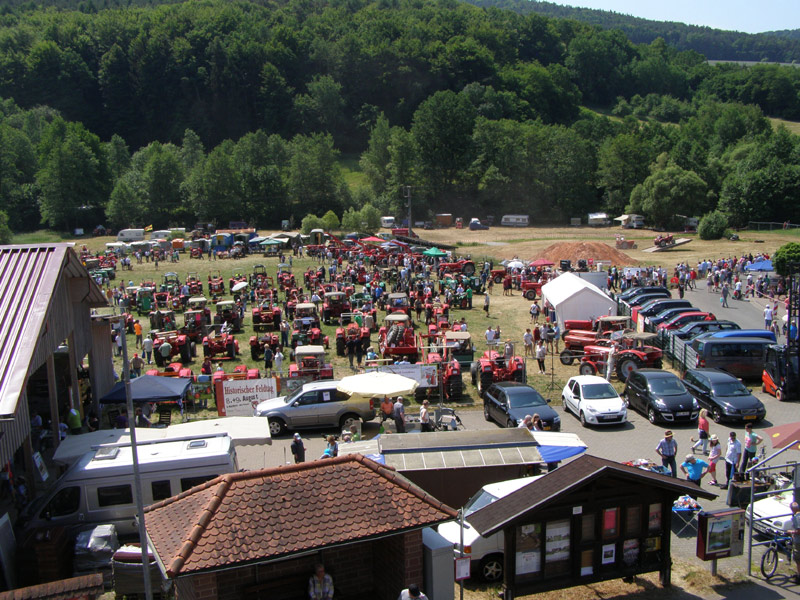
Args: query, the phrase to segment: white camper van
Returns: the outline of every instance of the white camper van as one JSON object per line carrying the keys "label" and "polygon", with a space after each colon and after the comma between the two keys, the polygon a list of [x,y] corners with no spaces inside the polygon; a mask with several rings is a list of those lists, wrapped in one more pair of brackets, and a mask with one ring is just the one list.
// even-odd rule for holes
{"label": "white camper van", "polygon": [[395,227],[395,218],[392,216],[382,216],[381,219],[381,227],[384,228],[388,228],[390,229]]}
{"label": "white camper van", "polygon": [[[71,466],[46,494],[36,499],[26,507],[21,517],[26,529],[51,526],[80,527],[90,525],[114,523],[120,536],[136,535],[132,450],[129,444],[103,445],[85,455]],[[231,439],[226,433],[213,436],[191,437],[176,440],[145,442],[137,445],[142,487],[143,501],[145,506],[178,494],[222,474],[238,471],[236,456]]]}
{"label": "white camper van", "polygon": [[516,227],[529,227],[529,215],[503,215],[501,222],[501,226]]}
{"label": "white camper van", "polygon": [[144,229],[123,229],[118,232],[117,239],[118,242],[124,242],[128,243],[136,241],[142,241],[145,239],[145,235]]}

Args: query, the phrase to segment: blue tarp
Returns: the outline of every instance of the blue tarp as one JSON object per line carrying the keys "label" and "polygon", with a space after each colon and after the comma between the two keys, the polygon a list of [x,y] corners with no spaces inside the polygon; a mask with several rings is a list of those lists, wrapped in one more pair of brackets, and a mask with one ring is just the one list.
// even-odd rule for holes
{"label": "blue tarp", "polygon": [[[158,402],[177,402],[181,407],[183,398],[191,383],[191,379],[187,378],[144,375],[131,380],[130,384],[133,403]],[[100,404],[124,404],[126,400],[124,382],[120,381],[104,396],[100,400]]]}
{"label": "blue tarp", "polygon": [[763,260],[746,266],[745,269],[747,271],[773,271],[773,265],[771,260]]}
{"label": "blue tarp", "polygon": [[586,451],[586,446],[568,446],[546,445],[539,445],[537,448],[544,461],[548,463],[552,463],[559,462],[580,454]]}

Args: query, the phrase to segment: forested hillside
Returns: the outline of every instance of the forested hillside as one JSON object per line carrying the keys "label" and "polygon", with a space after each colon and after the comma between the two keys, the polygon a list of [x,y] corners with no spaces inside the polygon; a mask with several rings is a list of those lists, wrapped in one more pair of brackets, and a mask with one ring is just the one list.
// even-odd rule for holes
{"label": "forested hillside", "polygon": [[[511,212],[531,214],[537,222],[561,223],[602,206],[615,213],[635,209],[657,225],[667,225],[673,214],[701,215],[719,208],[736,225],[753,218],[799,219],[800,158],[797,138],[784,131],[774,133],[765,115],[800,120],[800,72],[792,67],[708,65],[699,53],[677,51],[659,39],[648,45],[633,44],[620,31],[606,31],[580,23],[448,1],[314,2],[290,0],[273,4],[208,0],[146,7],[75,11],[7,9],[0,16],[0,139],[0,199],[14,229],[91,227],[103,219],[113,226],[188,224],[205,219],[247,219],[259,226],[275,226],[283,218],[360,208],[368,203],[391,215],[403,206],[402,186],[412,186],[416,215],[444,211],[466,216]],[[358,154],[368,185],[354,189],[345,184],[338,162],[339,153]]]}
{"label": "forested hillside", "polygon": [[609,11],[560,5],[550,2],[534,0],[465,0],[479,6],[507,9],[522,14],[534,13],[554,18],[571,19],[608,29],[620,29],[632,42],[649,44],[659,37],[678,50],[691,50],[701,53],[711,60],[784,62],[789,63],[800,60],[800,49],[799,30],[750,34],[679,23],[654,21]]}

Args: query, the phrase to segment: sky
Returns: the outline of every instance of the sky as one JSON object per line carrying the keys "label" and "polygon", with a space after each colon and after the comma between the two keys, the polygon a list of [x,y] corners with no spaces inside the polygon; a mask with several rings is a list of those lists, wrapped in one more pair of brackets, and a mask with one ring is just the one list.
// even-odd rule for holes
{"label": "sky", "polygon": [[708,26],[713,28],[751,33],[800,28],[800,0],[569,0],[549,0],[557,4],[605,10],[658,21],[674,21],[692,25]]}

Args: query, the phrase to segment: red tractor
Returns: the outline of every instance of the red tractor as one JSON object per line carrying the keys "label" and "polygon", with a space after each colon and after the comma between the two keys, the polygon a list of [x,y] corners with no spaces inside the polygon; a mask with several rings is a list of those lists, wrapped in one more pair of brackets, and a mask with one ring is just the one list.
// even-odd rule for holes
{"label": "red tractor", "polygon": [[209,323],[208,317],[205,311],[199,310],[192,310],[183,313],[184,319],[184,326],[178,331],[182,334],[185,335],[191,340],[196,343],[202,343],[202,339],[207,335],[207,330]]}
{"label": "red tractor", "polygon": [[240,315],[239,308],[233,300],[227,300],[225,301],[221,301],[216,304],[216,313],[214,317],[214,324],[223,324],[227,322],[231,328],[231,332],[237,332],[241,331],[242,325],[242,320]]}
{"label": "red tractor", "polygon": [[386,312],[391,314],[398,313],[406,314],[410,318],[411,316],[412,306],[408,296],[406,293],[390,293],[385,296],[385,308]]}
{"label": "red tractor", "polygon": [[615,331],[624,331],[629,323],[629,317],[606,316],[595,320],[568,320],[564,322],[567,330],[563,336],[564,348],[560,354],[560,362],[567,366],[573,364],[574,360],[581,357],[584,353],[584,348],[588,345],[605,345]]}
{"label": "red tractor", "polygon": [[255,289],[267,285],[271,278],[268,276],[266,267],[262,264],[253,265],[253,271],[249,277],[249,282],[252,288]]}
{"label": "red tractor", "polygon": [[145,372],[146,375],[167,377],[181,377],[194,379],[194,375],[191,369],[182,365],[181,363],[171,363],[166,366],[164,371],[160,371],[157,369],[151,369]]}
{"label": "red tractor", "polygon": [[359,326],[357,322],[353,321],[344,327],[338,327],[335,334],[336,346],[336,352],[338,356],[344,356],[347,343],[354,339],[358,339],[364,351],[371,344],[370,335],[370,330],[366,325]]}
{"label": "red tractor", "polygon": [[384,320],[384,324],[379,331],[379,344],[381,355],[386,359],[400,359],[404,357],[411,363],[416,363],[419,358],[419,344],[408,315],[402,312],[398,312],[387,315]]}
{"label": "red tractor", "polygon": [[219,270],[214,270],[209,274],[208,279],[208,284],[209,294],[216,295],[224,295],[225,291],[225,284],[223,279]]}
{"label": "red tractor", "polygon": [[328,336],[323,334],[320,328],[320,321],[319,316],[313,303],[301,303],[296,305],[291,344],[293,349],[299,345],[324,345],[327,349],[329,346],[329,340]]}
{"label": "red tractor", "polygon": [[532,301],[536,300],[537,296],[541,295],[541,289],[544,284],[540,282],[528,281],[524,280],[520,282],[520,289],[522,292],[523,297],[527,300]]}
{"label": "red tractor", "polygon": [[155,291],[154,294],[154,301],[156,309],[161,309],[166,310],[170,307],[171,301],[171,296],[169,291]]}
{"label": "red tractor", "polygon": [[[441,348],[432,347],[427,353],[425,362],[428,364],[433,364],[438,366],[440,376],[442,380],[442,387],[444,394],[444,398],[450,400],[456,400],[460,399],[463,393],[462,367],[457,358],[450,356],[447,347],[443,347],[443,353]],[[417,388],[421,389],[423,393],[432,388]]]}
{"label": "red tractor", "polygon": [[471,260],[462,259],[455,262],[440,262],[439,267],[440,271],[460,272],[467,276],[471,276],[475,273],[476,269],[474,262]]}
{"label": "red tractor", "polygon": [[279,265],[278,278],[278,285],[282,290],[286,291],[296,287],[295,276],[287,269],[289,269],[288,265]]}
{"label": "red tractor", "polygon": [[[155,362],[158,367],[163,367],[167,363],[167,359],[174,357],[179,356],[182,363],[186,363],[190,362],[193,354],[192,349],[192,344],[187,336],[174,331],[169,332],[159,332],[153,341],[153,354]],[[168,358],[163,356],[162,347],[167,343],[170,349]]]}
{"label": "red tractor", "polygon": [[277,330],[281,324],[282,314],[281,308],[273,303],[270,294],[269,298],[262,299],[252,310],[252,315],[253,327],[256,332],[265,331],[269,329]]}
{"label": "red tractor", "polygon": [[341,318],[343,323],[349,322],[350,318],[351,305],[345,293],[337,291],[329,291],[324,294],[322,309],[322,318],[324,323],[329,324],[333,321]]}
{"label": "red tractor", "polygon": [[233,288],[239,283],[248,283],[248,277],[242,272],[237,270],[233,272],[229,280],[229,291],[232,295],[234,292]]}
{"label": "red tractor", "polygon": [[[636,343],[654,339],[655,335],[651,334],[631,334],[618,341],[614,359],[614,371],[620,381],[626,381],[628,376],[632,371],[642,368],[654,368],[658,369],[662,367],[662,350],[656,347]],[[611,350],[612,345],[587,345],[584,349],[584,354],[581,360],[579,370],[581,375],[594,375],[605,372],[608,356]]]}
{"label": "red tractor", "polygon": [[204,357],[215,358],[218,360],[225,359],[235,359],[239,351],[239,346],[238,342],[231,334],[223,334],[217,335],[213,332],[203,338],[203,349]]}
{"label": "red tractor", "polygon": [[150,313],[149,317],[151,330],[158,330],[173,331],[177,329],[177,323],[174,312],[170,310],[157,310]]}
{"label": "red tractor", "polygon": [[203,285],[198,276],[197,272],[188,272],[186,282],[191,296],[199,296],[203,294]]}
{"label": "red tractor", "polygon": [[369,294],[357,293],[350,296],[351,309],[355,313],[361,313],[362,317],[362,323],[367,326],[373,331],[377,331],[378,327],[377,318],[377,310]]}
{"label": "red tractor", "polygon": [[674,238],[672,234],[668,234],[662,235],[661,234],[653,239],[654,246],[661,247],[671,246],[674,242]]}
{"label": "red tractor", "polygon": [[486,350],[478,360],[472,363],[470,368],[472,383],[476,385],[481,397],[492,383],[504,381],[515,381],[524,383],[526,379],[525,362],[521,356],[511,356],[510,360],[505,360],[504,356],[495,350]]}
{"label": "red tractor", "polygon": [[256,361],[260,360],[262,358],[266,348],[269,347],[275,354],[280,346],[280,341],[278,333],[263,333],[259,336],[251,336],[249,340],[251,358]]}
{"label": "red tractor", "polygon": [[203,313],[204,324],[209,325],[211,324],[211,315],[210,308],[208,308],[208,300],[202,296],[197,296],[193,297],[190,297],[187,303],[187,311],[195,311]]}
{"label": "red tractor", "polygon": [[303,377],[309,377],[313,380],[333,379],[333,368],[332,364],[326,362],[325,350],[322,346],[311,345],[297,347],[294,353],[294,357],[295,361],[290,365],[288,370],[290,378]]}

